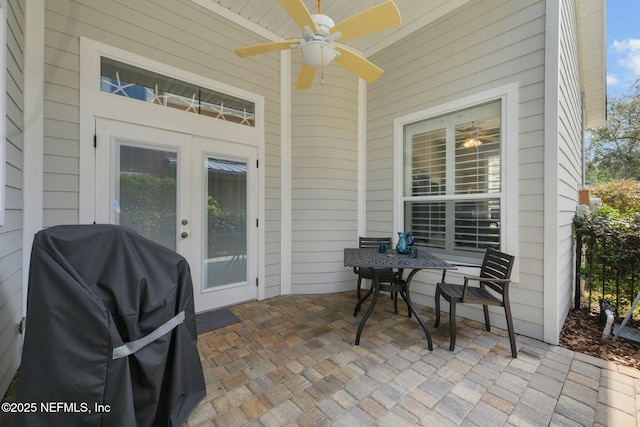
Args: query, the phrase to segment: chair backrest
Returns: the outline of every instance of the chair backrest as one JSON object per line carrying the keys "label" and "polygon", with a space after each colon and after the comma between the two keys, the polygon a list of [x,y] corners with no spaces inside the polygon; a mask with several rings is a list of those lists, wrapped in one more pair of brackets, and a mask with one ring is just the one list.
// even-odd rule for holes
{"label": "chair backrest", "polygon": [[[489,248],[485,254],[481,268],[480,277],[486,278],[505,279],[510,279],[510,277],[515,257],[511,255]],[[502,295],[504,287],[491,282],[484,282],[484,284]]]}
{"label": "chair backrest", "polygon": [[385,243],[390,250],[392,244],[391,237],[359,237],[359,248],[378,248],[380,243]]}

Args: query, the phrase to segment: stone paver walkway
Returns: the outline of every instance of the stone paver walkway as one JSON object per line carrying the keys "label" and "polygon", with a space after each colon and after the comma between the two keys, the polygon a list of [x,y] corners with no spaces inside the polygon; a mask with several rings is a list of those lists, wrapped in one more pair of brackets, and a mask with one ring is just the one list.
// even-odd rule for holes
{"label": "stone paver walkway", "polygon": [[[361,316],[353,317],[355,291],[335,294],[283,296],[231,307],[243,322],[199,335],[199,346],[207,387],[207,395],[192,413],[184,427],[285,426],[496,426],[591,426],[640,427],[640,371],[574,352],[521,336],[517,337],[518,359],[511,359],[508,339],[504,330],[484,331],[482,323],[460,320],[456,351],[448,352],[448,323],[433,330],[433,310],[418,306],[423,318],[431,328],[435,351],[429,351],[423,331],[415,320],[407,317],[403,306],[394,314],[392,301],[382,297],[364,329],[359,347],[353,344]],[[0,427],[13,425],[10,414],[0,413]],[[15,399],[13,384],[6,398]]]}
{"label": "stone paver walkway", "polygon": [[498,329],[486,333],[482,324],[467,320],[459,322],[456,351],[448,352],[448,323],[433,330],[434,311],[418,306],[433,335],[434,351],[429,351],[423,331],[415,320],[407,317],[403,307],[395,315],[391,300],[381,297],[363,332],[360,346],[353,345],[360,316],[354,318],[355,291],[335,294],[282,296],[231,307],[243,322],[200,335],[199,344],[207,386],[207,397],[193,412],[187,422],[188,427],[221,426],[402,426],[406,425],[443,426],[640,426],[640,371],[618,365],[521,336],[517,337],[518,359],[511,359],[506,331]]}

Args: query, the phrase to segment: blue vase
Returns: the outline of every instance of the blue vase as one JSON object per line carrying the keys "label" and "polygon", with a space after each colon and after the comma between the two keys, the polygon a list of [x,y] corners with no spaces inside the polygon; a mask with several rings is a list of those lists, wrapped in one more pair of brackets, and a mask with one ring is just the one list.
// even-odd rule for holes
{"label": "blue vase", "polygon": [[414,242],[414,238],[410,233],[402,232],[398,232],[399,238],[398,242],[396,246],[396,250],[398,254],[411,254],[411,247]]}

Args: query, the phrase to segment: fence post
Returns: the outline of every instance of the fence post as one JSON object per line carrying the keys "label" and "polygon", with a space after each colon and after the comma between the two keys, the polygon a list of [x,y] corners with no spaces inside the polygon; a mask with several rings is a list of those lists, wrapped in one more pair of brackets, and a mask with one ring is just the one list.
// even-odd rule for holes
{"label": "fence post", "polygon": [[581,288],[580,284],[581,280],[582,254],[582,234],[579,228],[576,231],[576,254],[575,277],[575,285],[574,308],[578,311],[580,308],[580,304]]}

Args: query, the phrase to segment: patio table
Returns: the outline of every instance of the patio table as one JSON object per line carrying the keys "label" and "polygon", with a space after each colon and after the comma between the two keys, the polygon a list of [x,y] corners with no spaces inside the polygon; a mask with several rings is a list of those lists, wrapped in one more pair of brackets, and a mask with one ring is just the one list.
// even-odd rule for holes
{"label": "patio table", "polygon": [[[356,312],[363,302],[373,293],[372,301],[358,327],[355,344],[359,345],[360,337],[367,320],[373,311],[381,290],[400,293],[409,308],[409,316],[413,313],[424,331],[427,338],[429,350],[433,350],[432,340],[428,328],[411,302],[410,293],[410,283],[417,272],[423,269],[456,269],[456,267],[430,253],[425,248],[420,248],[417,258],[412,258],[408,255],[399,254],[394,251],[386,253],[380,253],[376,248],[344,248],[344,263],[345,267],[369,268],[374,279],[370,291],[357,303]],[[400,280],[395,284],[381,284],[376,271],[380,268],[399,268],[401,277],[403,269],[412,269],[405,280]]]}

